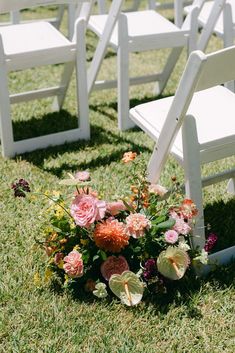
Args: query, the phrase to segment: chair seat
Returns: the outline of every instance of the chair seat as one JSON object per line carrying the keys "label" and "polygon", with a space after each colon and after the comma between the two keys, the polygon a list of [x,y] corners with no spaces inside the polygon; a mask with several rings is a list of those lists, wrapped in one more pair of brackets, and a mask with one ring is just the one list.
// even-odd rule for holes
{"label": "chair seat", "polygon": [[[235,119],[234,115],[235,107],[235,94],[222,86],[217,86],[206,90],[195,93],[187,113],[187,115],[191,114],[196,117],[198,138],[200,144],[213,143],[213,145],[220,145],[225,141],[221,142],[225,137],[229,143],[233,142],[235,145]],[[130,110],[130,118],[139,126],[152,138],[156,141],[158,138],[168,112],[173,100],[173,96],[142,104]],[[181,129],[177,136],[171,151],[179,162],[183,162],[182,139]]]}
{"label": "chair seat", "polygon": [[[51,56],[56,55],[56,59],[58,56],[58,63],[64,61],[66,55],[71,57],[71,49],[74,48],[74,44],[72,43],[52,25],[47,22],[42,21],[30,23],[20,24],[12,26],[8,26],[0,27],[0,35],[2,36],[4,51],[6,55],[10,60],[11,69],[19,69],[27,67],[32,59],[32,67],[50,62],[50,56],[47,50],[51,51]],[[39,51],[41,56],[44,49],[47,53],[47,57],[41,58],[39,62],[37,62],[39,57],[38,53]],[[18,66],[18,58],[22,57],[22,61],[23,67]],[[24,57],[29,57],[30,54],[30,59],[28,63]],[[17,64],[13,62],[17,60]],[[53,60],[55,60],[55,56]]]}
{"label": "chair seat", "polygon": [[[134,41],[134,40],[139,38],[144,39],[145,35],[149,41],[149,36],[157,36],[165,38],[165,42],[167,42],[167,36],[170,35],[171,39],[175,32],[176,38],[180,39],[179,46],[185,44],[187,40],[185,36],[188,32],[181,30],[176,26],[168,20],[156,12],[152,10],[147,10],[145,11],[139,11],[127,13],[126,14],[128,25],[128,34],[130,38],[130,41]],[[103,33],[106,21],[108,17],[107,15],[95,15],[90,17],[88,27],[93,31],[99,36]],[[110,41],[110,45],[117,49],[118,43],[118,34],[117,25],[116,25],[112,34]],[[155,41],[154,47],[156,47],[156,39]]]}
{"label": "chair seat", "polygon": [[[211,9],[213,5],[213,1],[209,1],[209,2],[204,3],[203,7],[201,11],[198,19],[200,24],[203,25],[205,25],[210,14]],[[221,14],[218,19],[214,29],[215,33],[218,35],[222,36],[224,31],[223,26],[223,14]],[[230,4],[232,9],[232,12],[233,24],[235,24],[235,1],[233,0],[227,0],[226,2]],[[191,6],[187,6],[184,9],[184,11],[187,15],[191,10]]]}

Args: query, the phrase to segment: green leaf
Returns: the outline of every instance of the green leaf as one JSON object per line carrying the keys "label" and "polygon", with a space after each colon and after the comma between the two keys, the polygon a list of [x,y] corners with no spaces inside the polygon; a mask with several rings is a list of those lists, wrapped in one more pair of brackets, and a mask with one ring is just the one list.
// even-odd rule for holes
{"label": "green leaf", "polygon": [[104,262],[107,258],[107,255],[103,250],[99,250],[97,253],[100,258],[101,256],[101,258]]}
{"label": "green leaf", "polygon": [[124,204],[128,211],[132,212],[130,213],[135,213],[136,212],[134,208],[129,205],[125,200],[122,200]]}
{"label": "green leaf", "polygon": [[93,255],[93,260],[92,258],[93,262],[98,259],[99,259],[99,255],[97,253],[94,257]]}
{"label": "green leaf", "polygon": [[141,247],[137,246],[135,247],[132,248],[132,249],[134,253],[138,253],[141,252],[142,248],[141,250]]}
{"label": "green leaf", "polygon": [[156,218],[152,219],[151,218],[151,223],[155,225],[156,225],[162,222],[166,219],[166,215],[162,215]]}
{"label": "green leaf", "polygon": [[112,275],[109,281],[109,286],[112,291],[121,301],[123,303],[129,306],[137,305],[141,300],[143,295],[144,287],[143,283],[140,280],[138,276],[134,273],[130,271],[124,271],[121,275],[117,274]]}
{"label": "green leaf", "polygon": [[83,261],[85,264],[88,263],[89,259],[90,259],[90,255],[88,251],[86,250],[84,250],[82,254]]}
{"label": "green leaf", "polygon": [[73,178],[75,179],[70,178],[72,179],[63,179],[58,183],[61,185],[69,185],[67,186],[74,185],[81,186],[81,187],[89,185],[91,183],[90,181],[86,181],[82,182],[78,179]]}
{"label": "green leaf", "polygon": [[169,220],[160,223],[156,225],[156,228],[159,229],[163,230],[167,229],[171,229],[174,225],[175,223],[175,219],[171,218],[167,219]]}

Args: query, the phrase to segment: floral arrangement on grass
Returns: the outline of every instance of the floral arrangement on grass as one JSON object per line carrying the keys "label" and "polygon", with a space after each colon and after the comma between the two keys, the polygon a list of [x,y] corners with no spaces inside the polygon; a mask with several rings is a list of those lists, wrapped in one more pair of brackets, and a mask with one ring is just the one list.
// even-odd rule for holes
{"label": "floral arrangement on grass", "polygon": [[[114,294],[125,304],[129,306],[138,304],[144,295],[167,292],[168,284],[182,279],[190,266],[194,256],[200,258],[200,254],[193,252],[190,247],[190,240],[194,220],[197,215],[197,209],[192,200],[183,198],[178,191],[177,183],[173,177],[173,190],[170,194],[163,186],[150,184],[147,178],[146,167],[138,162],[137,154],[133,152],[128,152],[123,155],[122,163],[133,163],[131,179],[132,183],[130,193],[124,199],[113,201],[102,200],[96,191],[92,189],[92,181],[88,171],[78,172],[74,175],[69,175],[69,179],[61,180],[62,184],[71,191],[71,186],[75,189],[69,200],[67,196],[60,193],[44,194],[49,200],[49,206],[46,210],[49,214],[49,224],[43,231],[45,239],[40,243],[47,255],[46,270],[46,277],[56,277],[65,287],[75,283],[81,291],[90,292],[100,299]],[[29,184],[23,178],[12,185],[15,195],[23,198],[30,190]],[[205,257],[205,250],[201,257]]]}

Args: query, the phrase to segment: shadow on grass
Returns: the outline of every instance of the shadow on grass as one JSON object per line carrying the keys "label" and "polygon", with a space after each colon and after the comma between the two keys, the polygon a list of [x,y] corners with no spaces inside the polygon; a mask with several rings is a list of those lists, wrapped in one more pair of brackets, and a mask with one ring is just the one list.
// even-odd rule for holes
{"label": "shadow on grass", "polygon": [[232,246],[231,241],[233,242],[233,245],[235,245],[235,216],[234,218],[235,212],[235,200],[234,198],[225,203],[223,200],[220,200],[206,205],[205,210],[205,223],[210,225],[210,232],[216,233],[218,236],[218,240],[213,250],[215,252],[228,247]]}
{"label": "shadow on grass", "polygon": [[233,262],[225,266],[221,266],[216,269],[205,277],[200,278],[195,276],[192,269],[190,273],[177,283],[175,281],[171,281],[171,283],[168,287],[168,293],[164,295],[156,294],[144,302],[153,304],[156,314],[159,313],[166,314],[173,307],[171,306],[178,307],[183,306],[184,310],[181,315],[200,320],[203,316],[201,309],[200,300],[201,294],[209,290],[212,291],[225,290],[231,288],[235,288],[235,260]]}
{"label": "shadow on grass", "polygon": [[[105,116],[111,120],[112,121],[116,121],[116,117],[111,113],[110,114],[109,110],[112,109],[117,113],[118,109],[118,106],[117,101],[111,101],[113,102],[105,103],[102,102],[98,104],[90,104],[89,107],[92,110]],[[130,108],[132,108],[138,105],[146,103],[164,98],[170,97],[172,95],[164,95],[163,94],[156,96],[152,95],[150,96],[146,96],[140,99],[136,98],[134,98],[130,99]],[[140,128],[136,127],[135,130],[140,130]]]}
{"label": "shadow on grass", "polygon": [[[122,309],[127,311],[132,310],[136,315],[149,311],[149,305],[151,309],[151,315],[162,315],[163,318],[173,308],[180,307],[184,309],[176,315],[186,316],[198,320],[203,319],[203,315],[201,308],[200,300],[207,291],[222,291],[231,288],[235,288],[235,261],[228,265],[219,267],[208,275],[202,278],[196,277],[192,269],[188,270],[188,274],[184,276],[184,278],[179,281],[167,281],[167,293],[156,292],[149,295],[145,294],[140,304],[134,307],[128,307],[121,304],[119,299],[113,295],[107,285],[107,289],[110,295],[106,298],[100,301],[101,305],[111,305],[115,302],[119,303],[120,307],[122,305]],[[88,305],[99,302],[100,299],[96,298],[92,293],[87,293],[77,284],[73,283],[70,287],[67,288],[68,294],[71,295],[72,300],[87,304]],[[63,291],[57,283],[53,283],[51,290],[57,295],[63,295]]]}
{"label": "shadow on grass", "polygon": [[[128,133],[122,133],[117,129],[111,131],[100,125],[91,124],[91,139],[87,141],[82,140],[57,146],[53,146],[43,149],[20,155],[20,158],[28,161],[50,173],[60,177],[63,171],[77,171],[78,168],[83,169],[95,168],[107,165],[114,161],[120,160],[124,152],[126,152],[126,146],[123,144],[128,144],[128,148],[137,152],[151,152],[148,148],[133,141],[129,133],[133,131],[141,131],[138,127],[129,130]],[[27,121],[15,121],[13,125],[15,139],[17,140],[44,135],[65,130],[73,129],[77,127],[77,117],[64,110],[63,111],[50,113],[38,118],[34,117]],[[93,148],[103,144],[107,144],[119,146],[118,151],[116,150],[106,155],[96,157],[90,161],[78,164],[77,161],[73,164],[65,162],[58,167],[45,168],[44,163],[45,159],[51,158],[56,158],[66,153],[78,152],[89,148]],[[110,120],[112,125],[117,124],[115,114],[109,113],[109,109],[113,109],[117,112],[117,103],[115,101],[108,103],[104,103],[96,105],[90,105],[90,109]],[[130,105],[133,106],[150,101],[154,98],[145,97],[142,99],[134,99],[130,101]],[[106,126],[110,126],[110,122]]]}
{"label": "shadow on grass", "polygon": [[[76,142],[63,144],[58,146],[49,147],[45,149],[39,150],[33,152],[20,155],[20,158],[26,160],[47,172],[51,173],[60,178],[65,171],[75,172],[79,169],[84,170],[91,168],[96,168],[107,165],[114,161],[120,161],[127,148],[121,144],[128,144],[129,148],[137,152],[141,152],[145,151],[150,152],[149,148],[141,146],[133,141],[129,138],[106,130],[99,126],[93,126],[91,130],[91,139],[87,141],[80,140]],[[82,151],[88,148],[93,148],[103,144],[111,144],[120,145],[119,149],[112,152],[95,158],[85,162],[79,163],[77,160],[73,162],[64,162],[58,167],[45,167],[44,165],[45,159],[51,158],[55,159],[65,153],[70,153]]]}
{"label": "shadow on grass", "polygon": [[33,116],[30,120],[18,121],[14,121],[13,124],[14,137],[16,141],[19,140],[48,134],[58,132],[65,130],[74,129],[78,127],[78,122],[77,117],[64,110],[59,111],[61,112],[54,112],[46,114],[42,116],[36,117]]}

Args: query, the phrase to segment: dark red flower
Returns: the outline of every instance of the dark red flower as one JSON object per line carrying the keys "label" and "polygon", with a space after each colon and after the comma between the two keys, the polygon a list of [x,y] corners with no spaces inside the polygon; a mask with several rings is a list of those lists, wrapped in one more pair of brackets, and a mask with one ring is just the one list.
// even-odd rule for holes
{"label": "dark red flower", "polygon": [[216,234],[212,233],[211,232],[208,236],[204,247],[205,251],[209,252],[209,251],[213,250],[212,249],[215,245],[218,239],[218,236]]}
{"label": "dark red flower", "polygon": [[157,274],[157,270],[156,261],[155,259],[149,259],[145,262],[144,267],[143,276],[146,281],[150,280],[153,277]]}
{"label": "dark red flower", "polygon": [[22,179],[19,179],[17,182],[13,183],[11,187],[14,191],[14,196],[17,197],[26,197],[26,192],[30,192],[30,188],[29,184],[26,180]]}

